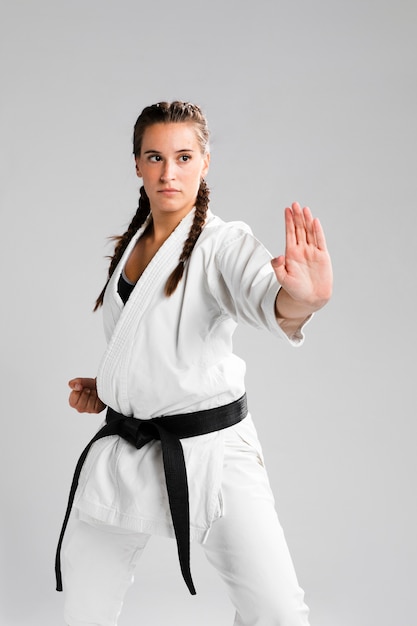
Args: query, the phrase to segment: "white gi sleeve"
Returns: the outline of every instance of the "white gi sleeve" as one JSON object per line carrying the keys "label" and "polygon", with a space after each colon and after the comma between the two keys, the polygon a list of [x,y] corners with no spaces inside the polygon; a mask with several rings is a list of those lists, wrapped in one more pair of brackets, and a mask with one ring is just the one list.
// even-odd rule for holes
{"label": "white gi sleeve", "polygon": [[290,337],[280,328],[275,315],[275,302],[280,286],[271,264],[272,255],[268,251],[253,235],[250,229],[245,223],[230,223],[217,240],[215,260],[217,275],[210,287],[222,311],[232,317],[237,323],[242,322],[256,328],[263,328],[268,330],[278,337],[288,339],[292,345],[301,345],[304,339],[302,328],[307,321]]}

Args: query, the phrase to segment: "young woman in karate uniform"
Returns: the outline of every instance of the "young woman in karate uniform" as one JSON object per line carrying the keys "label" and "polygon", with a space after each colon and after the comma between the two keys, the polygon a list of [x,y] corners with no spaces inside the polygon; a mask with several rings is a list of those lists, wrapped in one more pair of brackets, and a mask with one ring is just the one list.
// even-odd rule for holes
{"label": "young woman in karate uniform", "polygon": [[[286,253],[273,259],[244,222],[225,223],[209,211],[209,191],[205,181],[210,159],[207,122],[198,106],[183,102],[161,103],[145,108],[134,125],[134,152],[137,175],[143,181],[138,209],[126,233],[117,239],[108,280],[95,306],[102,306],[108,346],[95,379],[77,378],[70,381],[70,405],[80,412],[99,413],[105,409],[141,420],[186,414],[210,416],[220,407],[237,404],[244,394],[244,362],[232,353],[232,335],[238,322],[265,329],[297,346],[303,341],[302,326],[330,298],[332,286],[331,264],[321,225],[311,212],[297,203],[285,209]],[[252,417],[246,411],[233,426],[181,439],[188,483],[190,539],[199,543],[225,583],[236,610],[234,626],[308,626],[308,614],[277,515]],[[115,626],[136,565],[152,533],[175,537],[160,441],[153,439],[138,449],[122,436],[110,435],[97,440],[88,451],[77,485],[71,522],[62,547],[62,572],[67,626]]]}

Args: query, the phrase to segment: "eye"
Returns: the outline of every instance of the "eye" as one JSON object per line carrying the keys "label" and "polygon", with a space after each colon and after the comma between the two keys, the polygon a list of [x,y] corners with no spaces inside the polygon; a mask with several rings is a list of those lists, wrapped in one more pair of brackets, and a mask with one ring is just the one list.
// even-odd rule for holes
{"label": "eye", "polygon": [[154,154],[156,155],[150,155],[148,158],[149,161],[152,162],[159,162],[161,161],[161,157],[162,156]]}
{"label": "eye", "polygon": [[179,160],[184,163],[189,161],[191,159],[191,155],[183,154],[185,155],[181,155]]}

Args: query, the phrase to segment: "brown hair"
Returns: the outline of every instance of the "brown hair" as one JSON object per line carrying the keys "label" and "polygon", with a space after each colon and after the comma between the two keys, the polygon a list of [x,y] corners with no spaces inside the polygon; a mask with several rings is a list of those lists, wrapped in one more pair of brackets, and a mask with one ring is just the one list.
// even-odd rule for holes
{"label": "brown hair", "polygon": [[[146,128],[154,124],[163,123],[180,123],[189,122],[193,123],[202,154],[206,154],[209,149],[209,132],[206,118],[198,106],[187,102],[174,101],[170,103],[162,102],[146,107],[139,116],[134,126],[133,143],[133,153],[136,158],[140,156],[143,138]],[[209,203],[209,189],[206,182],[202,179],[198,192],[196,200],[194,220],[185,243],[177,266],[168,278],[165,287],[165,295],[170,296],[176,289],[183,275],[185,265],[203,228]],[[150,212],[150,206],[149,199],[143,186],[141,186],[138,209],[124,234],[113,238],[116,242],[114,252],[110,259],[110,264],[106,283],[95,303],[94,312],[103,304],[104,294],[109,281],[116,267],[133,236],[145,221]]]}

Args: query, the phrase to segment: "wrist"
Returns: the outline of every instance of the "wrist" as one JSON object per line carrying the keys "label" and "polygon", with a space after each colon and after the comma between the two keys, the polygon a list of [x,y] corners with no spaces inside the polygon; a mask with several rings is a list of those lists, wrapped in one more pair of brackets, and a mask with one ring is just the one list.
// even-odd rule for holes
{"label": "wrist", "polygon": [[297,300],[292,296],[281,286],[275,301],[275,312],[277,319],[284,319],[302,323],[307,318],[324,306],[328,301],[329,298],[317,298],[310,301],[302,300]]}

